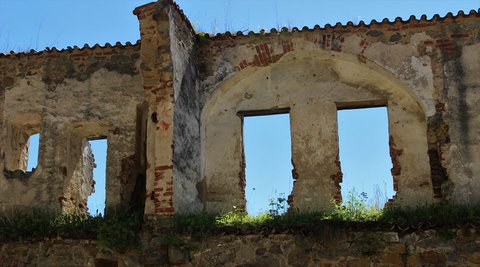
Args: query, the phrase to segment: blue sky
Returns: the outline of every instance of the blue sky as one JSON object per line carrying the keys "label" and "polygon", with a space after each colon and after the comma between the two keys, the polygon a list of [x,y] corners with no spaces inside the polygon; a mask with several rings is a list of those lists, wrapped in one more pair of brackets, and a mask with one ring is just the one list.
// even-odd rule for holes
{"label": "blue sky", "polygon": [[[244,31],[284,27],[298,27],[331,24],[350,21],[357,23],[361,20],[368,22],[374,19],[380,21],[385,18],[392,20],[397,17],[407,19],[411,14],[419,17],[424,13],[429,19],[435,14],[445,15],[448,11],[455,14],[460,10],[467,11],[480,8],[480,0],[398,0],[373,0],[369,1],[353,0],[337,0],[333,1],[307,0],[290,1],[286,0],[201,0],[179,0],[177,2],[198,30],[207,32]],[[81,1],[59,0],[0,0],[0,52],[10,51],[41,50],[48,47],[64,48],[68,46],[82,46],[86,43],[90,45],[130,41],[132,43],[139,39],[138,22],[132,11],[135,7],[150,2],[141,0],[85,0]],[[343,194],[348,190],[355,188],[357,192],[365,191],[370,195],[374,184],[378,185],[381,191],[391,195],[391,178],[388,171],[391,165],[388,155],[388,131],[385,127],[387,123],[385,109],[374,109],[362,111],[339,111],[340,156],[344,175]],[[247,161],[247,185],[246,194],[249,199],[249,212],[253,214],[261,210],[268,211],[268,199],[285,191],[291,190],[291,171],[288,115],[281,116],[245,118],[246,157]],[[379,148],[374,149],[369,145],[367,149],[358,146],[368,143],[368,139],[378,142]],[[94,153],[99,155],[106,145],[95,146]],[[101,206],[103,201],[91,201],[90,205]],[[360,127],[366,123],[372,123],[367,127]],[[97,172],[106,173],[99,168]],[[104,186],[97,182],[97,187]],[[30,158],[38,158],[34,154]]]}

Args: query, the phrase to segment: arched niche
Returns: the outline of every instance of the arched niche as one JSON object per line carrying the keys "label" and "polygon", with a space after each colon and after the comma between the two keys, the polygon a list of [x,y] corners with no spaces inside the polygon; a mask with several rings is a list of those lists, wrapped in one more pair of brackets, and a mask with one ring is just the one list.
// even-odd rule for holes
{"label": "arched niche", "polygon": [[204,199],[206,212],[223,212],[230,211],[232,206],[245,206],[244,183],[244,166],[242,120],[242,112],[278,110],[290,110],[292,149],[292,163],[298,176],[292,193],[293,207],[301,211],[314,211],[330,209],[332,201],[339,192],[338,178],[341,171],[337,160],[338,154],[337,109],[385,105],[388,109],[389,127],[392,160],[394,167],[392,171],[397,193],[395,202],[404,206],[413,206],[432,202],[432,192],[427,147],[425,107],[409,87],[390,73],[372,62],[359,61],[357,57],[342,53],[321,51],[316,54],[297,52],[290,53],[282,57],[277,63],[264,67],[253,67],[243,70],[220,85],[207,101],[202,112],[202,176],[205,184]]}

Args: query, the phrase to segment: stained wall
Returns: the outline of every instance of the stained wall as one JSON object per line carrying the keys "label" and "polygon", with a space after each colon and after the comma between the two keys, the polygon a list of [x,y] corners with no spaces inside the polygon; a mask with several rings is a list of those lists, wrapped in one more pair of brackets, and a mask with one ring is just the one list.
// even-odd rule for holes
{"label": "stained wall", "polygon": [[[109,209],[128,209],[135,182],[129,167],[135,159],[136,107],[144,101],[141,78],[138,71],[140,62],[139,44],[116,45],[116,46],[74,48],[63,51],[51,50],[35,53],[12,54],[0,57],[0,86],[2,93],[2,129],[1,166],[5,171],[0,173],[0,206],[4,209],[11,207],[33,206],[68,211],[79,209],[85,211],[86,207],[86,198],[92,193],[92,178],[93,160],[87,141],[91,139],[106,138],[108,142],[106,183],[107,189],[106,204]],[[25,172],[14,165],[16,159],[14,151],[32,133],[40,133],[38,167],[32,172]]]}
{"label": "stained wall", "polygon": [[478,163],[474,152],[477,142],[475,117],[477,106],[475,92],[479,85],[473,77],[480,61],[478,46],[479,14],[473,11],[468,15],[448,16],[444,18],[437,16],[428,21],[424,18],[401,21],[354,25],[343,25],[276,31],[233,35],[229,33],[200,39],[199,66],[201,78],[202,120],[202,177],[206,185],[205,210],[214,212],[231,210],[232,206],[244,205],[244,162],[242,132],[242,114],[256,113],[267,114],[280,110],[289,110],[291,127],[293,172],[296,180],[291,197],[291,205],[302,210],[327,210],[333,200],[340,200],[339,184],[342,180],[341,164],[338,160],[338,139],[336,113],[338,109],[383,106],[388,108],[390,151],[396,196],[390,202],[403,206],[416,206],[445,200],[457,203],[478,203],[479,197],[474,191],[478,184],[474,170]]}
{"label": "stained wall", "polygon": [[[479,13],[475,11],[440,17],[388,21],[297,29],[274,29],[257,33],[227,33],[211,36],[195,32],[188,19],[173,1],[162,0],[136,8],[133,13],[139,18],[140,42],[136,44],[99,47],[2,55],[0,59],[1,114],[2,118],[1,159],[6,170],[0,180],[1,206],[18,205],[45,205],[53,207],[78,207],[90,192],[73,184],[90,184],[91,178],[72,182],[73,173],[86,173],[80,163],[84,141],[90,138],[107,138],[109,145],[107,161],[107,206],[126,208],[133,202],[148,215],[170,215],[174,213],[224,212],[245,204],[245,162],[243,148],[243,116],[286,112],[290,113],[294,188],[289,198],[290,206],[303,211],[329,209],[334,201],[341,201],[342,166],[338,156],[337,109],[387,106],[392,173],[396,196],[389,202],[402,206],[414,206],[444,201],[466,204],[479,202],[478,157],[477,119],[480,60]],[[32,173],[23,172],[28,135],[38,132],[41,136],[39,167]]]}

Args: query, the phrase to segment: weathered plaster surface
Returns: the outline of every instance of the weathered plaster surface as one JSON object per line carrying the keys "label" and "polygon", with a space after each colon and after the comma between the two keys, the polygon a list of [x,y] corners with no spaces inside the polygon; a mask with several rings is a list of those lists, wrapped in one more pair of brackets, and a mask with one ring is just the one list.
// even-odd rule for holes
{"label": "weathered plaster surface", "polygon": [[[393,182],[396,195],[389,203],[400,206],[412,206],[440,202],[463,204],[480,204],[480,158],[479,153],[480,101],[480,17],[479,12],[416,20],[319,27],[234,35],[227,33],[213,37],[196,34],[185,16],[171,0],[161,0],[136,8],[134,13],[139,19],[141,41],[136,44],[99,46],[4,55],[0,53],[0,167],[0,210],[38,207],[66,212],[86,211],[86,199],[92,192],[92,169],[95,163],[86,140],[104,138],[108,140],[106,202],[107,212],[131,209],[143,210],[147,218],[169,216],[175,213],[226,212],[245,205],[245,159],[243,145],[243,117],[254,114],[290,113],[294,186],[288,202],[294,211],[321,211],[330,209],[335,201],[341,201],[342,170],[338,155],[337,109],[387,106]],[[265,236],[214,236],[201,241],[184,237],[186,247],[166,246],[164,238],[142,233],[142,251],[133,251],[120,255],[99,249],[95,241],[50,240],[2,244],[0,252],[0,266],[157,266],[161,264],[192,266],[397,266],[471,266],[480,264],[477,229],[453,230],[453,240],[444,240],[434,231],[419,231],[401,236],[393,232],[353,232],[333,238],[326,228],[324,237],[284,234]],[[40,133],[39,159],[37,168],[31,172],[25,170],[29,135]]]}
{"label": "weathered plaster surface", "polygon": [[[16,58],[0,58],[3,80],[12,81],[1,86],[4,92],[3,113],[4,128],[2,132],[5,139],[10,140],[11,127],[16,128],[19,133],[25,134],[40,133],[40,142],[38,166],[28,179],[7,179],[0,173],[0,191],[2,207],[17,206],[36,206],[70,210],[74,207],[85,210],[85,200],[89,193],[91,165],[85,162],[84,144],[88,139],[107,138],[108,142],[107,171],[107,194],[106,199],[108,208],[127,208],[134,185],[127,173],[122,174],[121,163],[123,159],[135,154],[135,132],[136,106],[143,101],[144,97],[138,70],[139,60],[138,46],[89,49],[62,52],[51,51],[41,54]],[[7,146],[2,148],[2,163],[12,171],[12,164],[8,162],[13,158],[11,141],[7,141]]]}
{"label": "weathered plaster surface", "polygon": [[[426,143],[426,137],[419,138],[426,129],[425,121],[421,107],[408,93],[404,86],[365,67],[354,58],[343,57],[338,53],[333,52],[321,54],[320,50],[316,59],[311,53],[302,51],[286,55],[276,63],[266,67],[245,71],[231,79],[216,91],[203,110],[205,145],[205,166],[204,175],[207,179],[207,195],[221,200],[222,210],[228,210],[233,205],[242,205],[243,194],[238,195],[237,203],[230,190],[238,184],[242,152],[241,134],[241,118],[236,114],[241,111],[256,110],[272,110],[282,108],[290,108],[290,114],[292,138],[292,158],[298,177],[294,186],[293,201],[295,207],[304,210],[327,209],[336,192],[333,178],[340,171],[337,164],[338,146],[336,115],[337,109],[348,107],[360,107],[374,103],[383,103],[388,106],[390,123],[390,133],[397,146],[401,146],[405,155],[414,157],[410,168],[403,168],[396,178],[404,189],[399,196],[412,203],[429,202],[431,198],[428,163]],[[212,211],[216,210],[217,201],[212,200]],[[409,162],[403,162],[400,157],[400,166],[409,166]],[[223,161],[225,165],[217,164]],[[231,201],[225,203],[225,198]],[[413,188],[408,188],[411,183]],[[241,192],[238,188],[235,192]]]}
{"label": "weathered plaster surface", "polygon": [[171,51],[174,57],[172,56],[175,98],[174,123],[173,136],[174,134],[173,173],[174,178],[173,189],[173,202],[176,212],[181,213],[197,213],[202,211],[203,207],[202,202],[199,198],[200,193],[198,191],[200,179],[200,114],[198,70],[195,67],[195,50],[197,46],[195,43],[196,38],[191,29],[184,24],[181,18],[175,10],[171,9],[169,14],[170,20]]}
{"label": "weathered plaster surface", "polygon": [[[170,215],[174,213],[223,212],[245,205],[245,161],[243,149],[243,116],[250,114],[288,112],[291,120],[292,160],[296,180],[289,204],[299,210],[324,210],[330,208],[333,200],[341,201],[340,186],[342,179],[341,163],[338,159],[338,139],[336,115],[338,109],[383,106],[388,107],[390,150],[395,196],[390,202],[403,206],[413,206],[435,202],[480,203],[478,140],[478,113],[479,32],[480,22],[478,12],[425,19],[354,25],[321,27],[233,35],[229,32],[213,37],[196,34],[185,16],[171,0],[160,0],[134,9],[140,24],[140,44],[99,47],[0,56],[0,68],[1,158],[5,171],[0,180],[0,207],[42,205],[57,208],[84,204],[85,189],[78,180],[89,172],[81,165],[83,143],[90,138],[107,138],[109,146],[107,164],[107,207],[126,208],[133,202],[148,215]],[[32,173],[23,173],[28,137],[35,132],[41,134],[39,167]]]}
{"label": "weathered plaster surface", "polygon": [[443,199],[461,202],[478,202],[480,197],[470,191],[479,186],[474,174],[475,165],[474,146],[466,143],[477,143],[475,132],[478,124],[472,121],[477,97],[472,89],[478,87],[475,76],[479,61],[478,32],[479,19],[475,16],[468,19],[445,19],[440,23],[423,20],[402,24],[398,22],[355,27],[351,26],[233,37],[228,34],[201,41],[199,69],[201,73],[202,125],[202,177],[206,185],[206,211],[227,211],[234,205],[243,205],[244,199],[242,179],[243,159],[242,122],[236,113],[240,111],[263,111],[290,108],[292,140],[292,159],[297,176],[293,191],[293,206],[302,209],[326,209],[333,199],[338,199],[338,184],[341,180],[341,171],[336,160],[338,149],[336,118],[336,109],[384,105],[388,106],[392,163],[395,189],[397,193],[394,202],[400,205],[415,206]]}

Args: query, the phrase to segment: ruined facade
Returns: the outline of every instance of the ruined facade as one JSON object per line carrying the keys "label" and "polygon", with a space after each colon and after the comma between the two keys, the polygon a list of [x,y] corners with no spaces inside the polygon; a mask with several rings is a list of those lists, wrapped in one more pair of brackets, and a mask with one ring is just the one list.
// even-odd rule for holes
{"label": "ruined facade", "polygon": [[[480,158],[479,153],[480,101],[480,15],[478,11],[440,16],[388,21],[297,29],[285,29],[256,33],[227,33],[211,36],[195,33],[187,18],[172,1],[163,0],[136,8],[133,13],[139,18],[141,40],[135,44],[75,47],[60,51],[53,49],[37,52],[0,54],[1,125],[0,162],[4,170],[0,175],[0,208],[23,207],[42,207],[66,212],[86,209],[86,199],[92,189],[92,160],[86,140],[102,138],[108,139],[106,194],[106,210],[142,209],[146,215],[170,215],[174,213],[224,212],[245,204],[245,184],[242,123],[244,115],[290,113],[293,173],[296,180],[290,198],[290,205],[301,211],[328,210],[334,199],[340,200],[341,164],[338,159],[337,109],[387,106],[388,112],[392,171],[396,196],[390,201],[396,206],[414,206],[444,201],[463,204],[480,204]],[[25,171],[25,156],[29,135],[40,133],[39,166],[32,172]]]}

